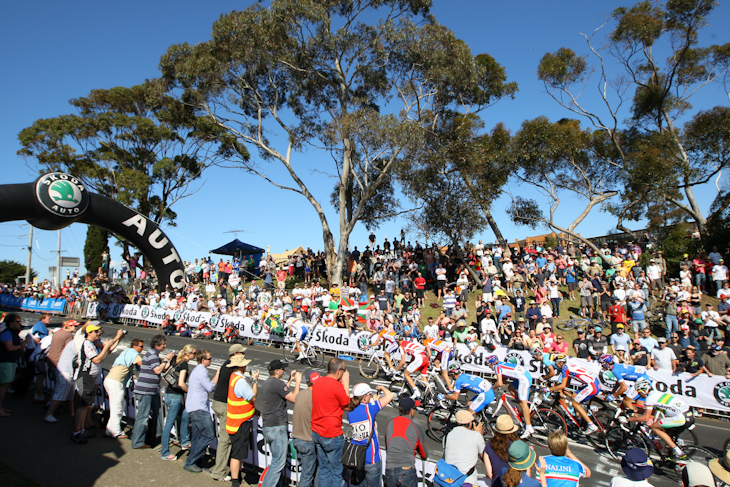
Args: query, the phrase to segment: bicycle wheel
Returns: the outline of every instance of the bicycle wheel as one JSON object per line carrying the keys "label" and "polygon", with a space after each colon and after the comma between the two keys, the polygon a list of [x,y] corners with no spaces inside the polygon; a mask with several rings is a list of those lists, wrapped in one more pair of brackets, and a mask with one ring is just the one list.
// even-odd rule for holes
{"label": "bicycle wheel", "polygon": [[291,363],[295,362],[297,359],[299,354],[296,350],[296,342],[284,342],[281,347],[284,358],[284,361]]}
{"label": "bicycle wheel", "polygon": [[371,379],[376,378],[380,370],[380,364],[377,358],[374,355],[370,357],[364,357],[359,360],[359,370],[362,376]]}
{"label": "bicycle wheel", "polygon": [[555,431],[562,430],[567,436],[567,426],[561,415],[552,409],[540,408],[533,411],[530,416],[531,423],[535,432],[529,437],[532,442],[539,446],[544,447],[548,447],[548,436]]}
{"label": "bicycle wheel", "polygon": [[430,438],[440,443],[449,431],[456,426],[455,417],[455,411],[450,408],[445,408],[437,406],[428,413],[427,424]]}
{"label": "bicycle wheel", "polygon": [[571,319],[567,319],[557,322],[556,325],[557,328],[563,331],[568,331],[573,330],[576,326],[575,319],[573,318]]}
{"label": "bicycle wheel", "polygon": [[628,449],[635,447],[643,450],[649,456],[649,447],[642,436],[632,431],[627,431],[620,427],[615,427],[606,431],[604,442],[604,446],[611,456],[617,461],[621,461]]}
{"label": "bicycle wheel", "polygon": [[323,365],[324,359],[324,355],[323,351],[316,347],[308,345],[306,355],[303,361],[311,367],[314,368],[318,368]]}

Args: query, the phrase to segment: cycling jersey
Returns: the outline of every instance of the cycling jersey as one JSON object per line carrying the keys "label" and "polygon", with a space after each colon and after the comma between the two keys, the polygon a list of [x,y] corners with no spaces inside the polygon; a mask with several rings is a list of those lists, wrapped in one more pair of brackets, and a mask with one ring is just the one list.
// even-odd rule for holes
{"label": "cycling jersey", "polygon": [[690,406],[680,398],[667,393],[662,393],[658,391],[652,391],[644,400],[646,408],[653,408],[661,411],[668,417],[680,415],[686,413],[690,410]]}
{"label": "cycling jersey", "polygon": [[425,355],[426,351],[425,347],[419,343],[403,340],[400,344],[401,351],[406,355],[414,358],[419,355]]}
{"label": "cycling jersey", "polygon": [[635,382],[641,378],[645,378],[649,379],[649,377],[646,373],[645,367],[627,365],[625,364],[614,364],[611,370],[618,382],[623,381],[628,381]]}
{"label": "cycling jersey", "polygon": [[289,328],[292,336],[298,341],[300,341],[307,337],[309,330],[301,320],[295,318],[291,318],[286,322]]}
{"label": "cycling jersey", "polygon": [[396,331],[384,329],[378,333],[377,337],[382,341],[386,353],[391,354],[395,353],[398,349],[399,345],[395,338],[396,336]]}
{"label": "cycling jersey", "polygon": [[439,360],[440,364],[440,369],[447,372],[450,360],[453,356],[453,349],[451,344],[447,342],[438,340],[431,340],[428,346],[429,349],[436,353],[435,359]]}
{"label": "cycling jersey", "polygon": [[454,390],[458,390],[465,389],[475,393],[486,392],[492,390],[492,384],[487,380],[471,374],[461,373],[454,383]]}
{"label": "cycling jersey", "polygon": [[507,362],[503,362],[496,365],[494,368],[495,373],[513,379],[512,387],[517,391],[517,396],[520,401],[527,401],[529,397],[529,391],[532,384],[532,378],[528,371],[522,366]]}
{"label": "cycling jersey", "polygon": [[593,373],[587,369],[575,364],[565,364],[560,371],[561,380],[568,376],[572,379],[574,379],[585,384],[589,384],[597,380],[597,379]]}
{"label": "cycling jersey", "polygon": [[495,395],[492,389],[492,385],[488,380],[469,374],[461,373],[454,383],[454,390],[459,391],[464,389],[478,394],[471,402],[470,407],[474,412],[479,412],[486,406],[494,401]]}
{"label": "cycling jersey", "polygon": [[580,382],[585,386],[579,391],[576,394],[573,398],[576,402],[581,403],[586,402],[596,395],[597,395],[601,388],[599,379],[593,376],[592,372],[578,365],[572,364],[565,364],[560,372],[561,381],[567,376]]}

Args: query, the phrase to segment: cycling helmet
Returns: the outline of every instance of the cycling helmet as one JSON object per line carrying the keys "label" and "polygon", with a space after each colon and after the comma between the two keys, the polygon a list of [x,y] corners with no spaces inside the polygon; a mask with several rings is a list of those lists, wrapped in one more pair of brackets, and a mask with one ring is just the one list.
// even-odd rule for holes
{"label": "cycling helmet", "polygon": [[604,354],[600,356],[599,361],[602,365],[608,366],[612,366],[614,362],[614,358],[612,355],[608,354]]}
{"label": "cycling helmet", "polygon": [[448,373],[451,374],[459,372],[461,372],[461,368],[460,364],[456,363],[451,363],[448,368]]}
{"label": "cycling helmet", "polygon": [[419,341],[423,341],[426,337],[426,335],[422,333],[418,334],[417,338]]}
{"label": "cycling helmet", "polygon": [[493,366],[499,363],[499,359],[496,355],[492,355],[488,357],[487,357],[486,361],[489,366]]}
{"label": "cycling helmet", "polygon": [[642,392],[647,393],[653,389],[653,386],[651,380],[644,378],[640,378],[642,379],[637,380],[634,387],[637,392]]}
{"label": "cycling helmet", "polygon": [[553,356],[553,362],[557,363],[559,362],[563,362],[563,363],[567,362],[567,355],[563,354],[557,354]]}
{"label": "cycling helmet", "polygon": [[541,356],[543,354],[543,350],[542,349],[538,347],[539,348],[534,348],[531,352],[532,356],[537,357],[537,356]]}

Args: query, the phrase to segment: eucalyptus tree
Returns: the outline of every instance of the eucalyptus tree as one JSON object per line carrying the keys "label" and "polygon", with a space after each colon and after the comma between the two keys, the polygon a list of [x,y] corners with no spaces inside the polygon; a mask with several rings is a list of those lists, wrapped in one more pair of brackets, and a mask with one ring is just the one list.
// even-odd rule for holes
{"label": "eucalyptus tree", "polygon": [[[386,217],[394,211],[390,178],[396,168],[420,156],[423,139],[445,110],[479,112],[511,88],[504,83],[502,67],[490,56],[473,56],[468,46],[429,14],[431,0],[273,0],[268,8],[257,4],[222,16],[213,26],[212,40],[195,45],[181,44],[170,47],[160,62],[164,78],[179,92],[180,99],[241,143],[256,150],[262,163],[278,165],[286,175],[282,180],[271,176],[269,166],[242,160],[242,167],[277,187],[299,194],[310,204],[320,221],[329,280],[340,282],[351,232],[360,221]],[[325,209],[331,189],[319,191],[316,178],[307,178],[312,170],[336,177],[334,200],[337,211],[337,243]],[[305,150],[317,155],[317,162],[303,162]]]}

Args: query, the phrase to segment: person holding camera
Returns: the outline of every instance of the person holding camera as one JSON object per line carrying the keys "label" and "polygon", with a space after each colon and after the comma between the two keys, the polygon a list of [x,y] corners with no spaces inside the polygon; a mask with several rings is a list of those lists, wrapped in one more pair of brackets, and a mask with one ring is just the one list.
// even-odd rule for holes
{"label": "person holding camera", "polygon": [[468,475],[462,486],[478,485],[477,464],[481,461],[486,463],[484,450],[486,445],[483,435],[484,426],[468,409],[463,409],[456,412],[455,418],[457,426],[446,436],[444,452],[444,461],[457,468],[460,472]]}

